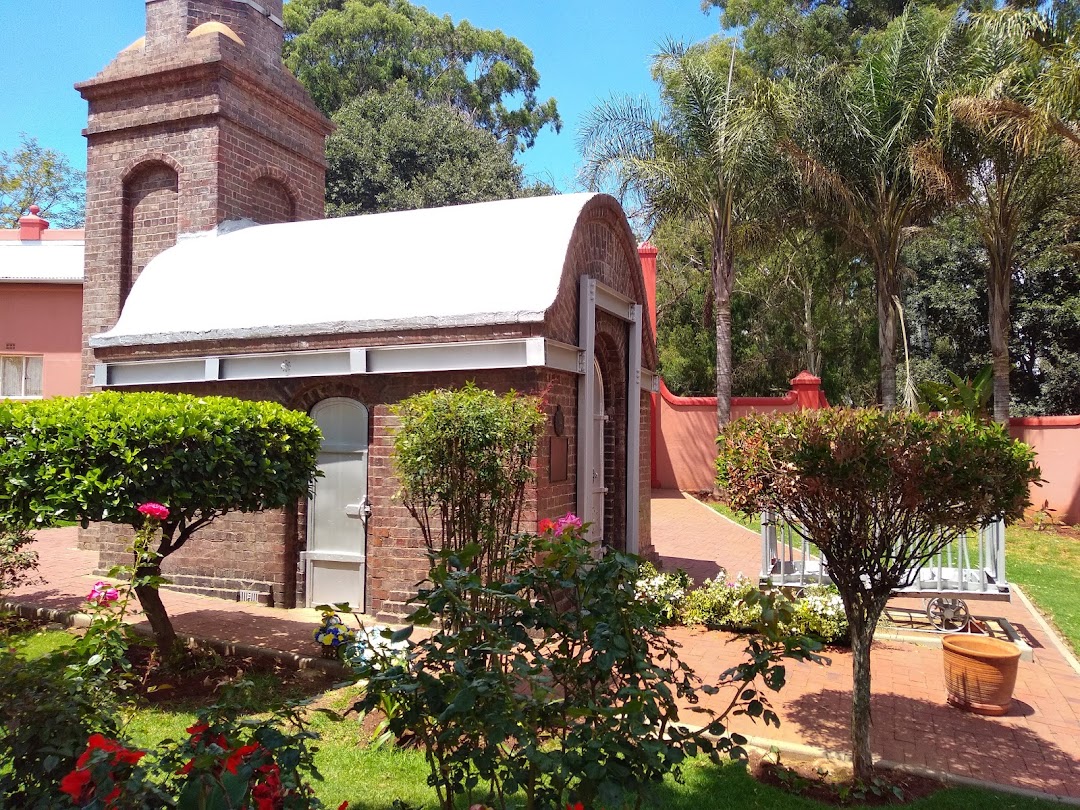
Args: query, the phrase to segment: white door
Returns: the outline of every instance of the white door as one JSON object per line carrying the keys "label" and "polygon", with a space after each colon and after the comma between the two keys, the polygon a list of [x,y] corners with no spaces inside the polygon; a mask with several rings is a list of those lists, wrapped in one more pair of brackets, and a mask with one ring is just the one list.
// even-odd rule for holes
{"label": "white door", "polygon": [[319,402],[310,413],[324,435],[318,463],[322,476],[317,479],[314,494],[309,502],[306,564],[307,602],[309,606],[347,602],[356,610],[363,612],[365,603],[366,559],[366,522],[370,511],[367,501],[368,415],[365,407],[351,399],[333,398]]}
{"label": "white door", "polygon": [[598,545],[603,543],[605,501],[607,490],[605,486],[604,461],[605,410],[602,374],[598,363],[594,363],[594,371],[593,418],[591,444],[589,449],[590,461],[590,483],[589,514],[587,518],[592,524],[589,535],[590,539]]}

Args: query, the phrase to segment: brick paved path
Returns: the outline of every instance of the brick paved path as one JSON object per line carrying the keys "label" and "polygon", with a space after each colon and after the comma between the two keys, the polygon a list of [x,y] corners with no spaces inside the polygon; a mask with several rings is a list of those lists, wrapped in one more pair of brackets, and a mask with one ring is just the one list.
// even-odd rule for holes
{"label": "brick paved path", "polygon": [[[1034,662],[1021,662],[1013,711],[1003,718],[984,718],[957,710],[946,705],[940,649],[893,642],[875,644],[873,651],[873,751],[879,757],[997,783],[1080,798],[1080,676],[1058,650],[1035,617],[1016,599],[1011,603],[975,603],[975,611],[1008,617],[1035,650]],[[832,666],[789,664],[787,687],[771,698],[783,724],[776,730],[740,718],[733,726],[746,734],[836,752],[848,751],[851,674],[850,655],[832,649]],[[667,566],[685,568],[697,579],[714,576],[721,565],[733,576],[740,571],[755,577],[759,566],[758,536],[678,493],[658,492],[652,500],[654,543]],[[179,633],[303,654],[312,654],[311,631],[319,619],[316,611],[276,609],[166,591],[161,594]],[[40,533],[36,547],[47,584],[23,588],[12,597],[23,604],[76,610],[92,584],[96,554],[75,549],[76,529],[57,529]],[[708,681],[740,660],[741,641],[731,634],[676,627],[670,634],[684,645],[683,656]]]}
{"label": "brick paved path", "polygon": [[[974,614],[1007,617],[1034,650],[1034,662],[1020,662],[1013,709],[1005,717],[981,717],[947,706],[940,649],[897,642],[875,642],[872,652],[873,716],[872,748],[876,756],[987,781],[1080,798],[1080,675],[1059,651],[1038,621],[1015,596],[1012,602],[971,602]],[[696,579],[713,576],[720,565],[733,577],[739,570],[755,577],[760,567],[760,548],[758,536],[681,493],[655,492],[652,502],[653,543],[668,567],[683,567]],[[790,663],[787,686],[772,699],[782,726],[768,729],[743,721],[734,726],[743,733],[835,751],[848,751],[851,686],[851,656],[844,651],[830,650],[831,667]],[[684,656],[707,681],[739,660],[740,639],[730,634],[677,627],[670,633],[685,645]],[[897,600],[898,604],[912,604],[913,600]]]}

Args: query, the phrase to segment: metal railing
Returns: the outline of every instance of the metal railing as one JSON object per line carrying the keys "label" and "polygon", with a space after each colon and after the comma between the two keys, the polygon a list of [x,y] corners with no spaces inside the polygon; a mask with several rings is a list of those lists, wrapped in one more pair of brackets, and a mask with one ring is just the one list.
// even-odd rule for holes
{"label": "metal railing", "polygon": [[[966,533],[953,535],[942,549],[923,565],[909,573],[907,585],[898,589],[897,593],[919,596],[947,594],[980,598],[1010,598],[1005,566],[1005,528],[1003,520],[982,528],[973,537]],[[761,516],[761,579],[776,586],[795,587],[831,583],[826,562],[816,550],[795,531],[791,525],[776,513],[764,512]]]}

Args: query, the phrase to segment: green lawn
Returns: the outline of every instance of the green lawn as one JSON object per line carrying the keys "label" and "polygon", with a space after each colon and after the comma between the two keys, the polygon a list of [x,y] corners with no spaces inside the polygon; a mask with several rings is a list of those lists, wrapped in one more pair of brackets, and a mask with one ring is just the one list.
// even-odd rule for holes
{"label": "green lawn", "polygon": [[[428,769],[422,753],[418,750],[376,749],[360,746],[360,726],[353,720],[337,722],[318,712],[312,716],[312,728],[321,735],[316,763],[325,780],[315,783],[316,792],[326,806],[334,809],[347,800],[351,810],[390,810],[395,799],[423,808],[435,808],[434,791],[426,785]],[[686,765],[682,785],[670,778],[656,788],[644,805],[654,810],[691,810],[735,808],[825,808],[829,806],[790,794],[754,780],[741,765],[733,764],[718,767],[700,758]],[[126,722],[126,736],[141,747],[149,747],[166,737],[179,738],[195,720],[198,706],[182,705],[135,709]],[[903,806],[931,810],[981,810],[988,806],[1029,810],[1056,807],[1054,803],[965,788],[944,790],[932,796]],[[0,643],[18,648],[21,655],[36,657],[66,644],[70,636],[62,631],[44,631],[0,639]],[[337,711],[346,708],[354,698],[355,686],[331,692],[324,704]],[[270,684],[259,684],[259,690],[270,690]]]}
{"label": "green lawn", "polygon": [[725,504],[710,501],[707,505],[715,511],[724,516],[756,533],[760,534],[760,515],[756,514],[750,517],[734,510]]}
{"label": "green lawn", "polygon": [[[1080,651],[1080,540],[1055,532],[1051,528],[1041,531],[1014,526],[1007,528],[1006,541],[1007,576],[1010,582],[1018,584],[1072,647],[1073,651]],[[710,503],[709,506],[719,513],[756,532],[760,532],[760,521],[758,517],[749,518],[720,503]]]}
{"label": "green lawn", "polygon": [[1080,540],[1048,530],[1038,531],[1011,526],[1006,532],[1006,563],[1008,579],[1012,582],[1018,584],[1067,641],[1074,651],[1080,651]]}

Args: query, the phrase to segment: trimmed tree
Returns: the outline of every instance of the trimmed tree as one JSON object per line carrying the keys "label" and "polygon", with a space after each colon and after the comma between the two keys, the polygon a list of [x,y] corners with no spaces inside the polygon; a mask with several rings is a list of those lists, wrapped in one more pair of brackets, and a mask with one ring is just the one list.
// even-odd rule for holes
{"label": "trimmed tree", "polygon": [[788,522],[803,539],[816,545],[840,594],[850,626],[853,660],[853,696],[851,735],[855,779],[866,782],[874,775],[870,744],[870,648],[876,624],[892,592],[911,583],[917,570],[949,542],[950,536],[1003,519],[1018,519],[1029,502],[1028,486],[1041,478],[1031,447],[1012,440],[1000,425],[983,423],[964,415],[927,416],[903,412],[827,409],[788,414],[750,416],[733,423],[719,436],[718,485],[733,507],[745,513],[773,512]]}
{"label": "trimmed tree", "polygon": [[160,561],[184,546],[194,533],[228,512],[254,512],[293,505],[308,494],[315,472],[322,435],[310,417],[275,403],[163,393],[106,393],[82,397],[0,403],[0,526],[18,530],[47,527],[60,520],[103,521],[140,528],[147,518],[137,510],[141,503],[152,501],[167,505],[170,514],[161,521],[161,538],[151,561],[142,560],[133,575],[148,584],[135,588],[160,649],[171,650],[177,638],[154,582],[160,580]]}

